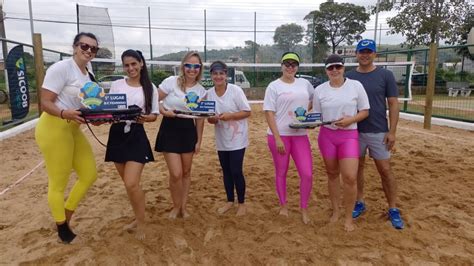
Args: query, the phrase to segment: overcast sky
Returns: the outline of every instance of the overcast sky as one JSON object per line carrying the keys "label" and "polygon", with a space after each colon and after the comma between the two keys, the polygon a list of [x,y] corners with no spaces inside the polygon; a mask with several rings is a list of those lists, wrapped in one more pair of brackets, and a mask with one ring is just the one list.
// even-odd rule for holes
{"label": "overcast sky", "polygon": [[[32,0],[33,19],[61,21],[61,23],[34,21],[34,29],[36,33],[42,33],[43,47],[66,52],[71,52],[72,39],[77,32],[76,25],[76,3],[87,6],[107,8],[112,24],[118,26],[113,28],[115,51],[118,56],[126,48],[142,49],[146,57],[149,57],[148,13],[148,6],[151,12],[151,26],[158,29],[152,29],[153,56],[189,49],[203,51],[204,47],[204,10],[206,10],[207,44],[207,49],[231,48],[237,46],[245,46],[244,41],[249,40],[254,40],[254,12],[256,12],[256,21],[257,29],[256,42],[260,44],[273,44],[273,31],[280,25],[293,22],[301,25],[306,28],[304,18],[310,11],[318,9],[323,0],[258,0],[231,1],[225,0],[102,0],[96,1],[92,0]],[[5,20],[6,38],[22,42],[31,43],[30,21],[21,19],[29,19],[28,0],[3,0]],[[398,44],[403,39],[399,36],[386,36],[386,18],[394,15],[387,13],[379,13],[379,22],[382,26],[381,43]],[[374,38],[375,16],[371,16],[371,20],[366,25],[367,30],[362,37]],[[348,2],[365,6],[374,5],[376,0],[348,0],[339,2]],[[101,18],[93,15],[86,18],[85,22],[98,23]],[[102,27],[96,26],[96,30],[100,31]]]}

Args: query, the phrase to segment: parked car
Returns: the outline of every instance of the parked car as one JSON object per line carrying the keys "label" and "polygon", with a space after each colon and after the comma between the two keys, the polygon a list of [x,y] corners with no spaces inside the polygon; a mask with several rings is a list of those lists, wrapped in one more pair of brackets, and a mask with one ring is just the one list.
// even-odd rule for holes
{"label": "parked car", "polygon": [[[240,87],[243,89],[248,89],[251,87],[249,82],[243,71],[237,70],[233,69],[235,68],[230,67],[229,69],[228,67],[228,74],[227,81]],[[211,78],[211,73],[210,75],[209,70],[205,69],[207,70],[204,70],[203,75],[201,81],[201,86],[202,84],[205,88],[209,88],[213,86],[214,86],[213,82]]]}
{"label": "parked car", "polygon": [[243,71],[235,70],[235,74],[234,79],[235,84],[239,86],[243,89],[248,89],[251,87],[250,84],[250,83],[246,77]]}
{"label": "parked car", "polygon": [[[412,85],[425,85],[427,84],[428,74],[420,73],[418,74],[413,74],[412,77]],[[436,74],[435,81],[435,85],[438,86],[442,86],[446,85],[446,81],[437,75]]]}
{"label": "parked car", "polygon": [[105,93],[108,93],[111,87],[112,82],[118,80],[123,79],[127,76],[121,75],[107,75],[97,79],[98,84],[104,89]]}
{"label": "parked car", "polygon": [[301,74],[297,74],[296,77],[301,78],[303,78],[309,81],[315,89],[318,85],[319,85],[323,83],[324,82],[321,78],[313,76]]}
{"label": "parked car", "polygon": [[[426,86],[427,84],[428,74],[426,73],[412,73],[412,79],[411,77],[412,82],[412,86]],[[440,76],[436,75],[435,80],[435,86],[444,86],[446,85],[446,81],[441,78]],[[401,83],[404,84],[404,83],[405,82]]]}

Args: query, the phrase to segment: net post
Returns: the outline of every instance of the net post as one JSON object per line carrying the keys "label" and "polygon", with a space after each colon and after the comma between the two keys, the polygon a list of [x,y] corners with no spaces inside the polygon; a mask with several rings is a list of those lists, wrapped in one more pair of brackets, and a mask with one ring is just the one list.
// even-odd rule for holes
{"label": "net post", "polygon": [[41,89],[43,83],[45,72],[44,68],[42,40],[41,34],[37,33],[33,33],[33,41],[34,47],[33,45],[34,57],[35,68],[36,86],[37,99],[38,109],[38,113],[40,116],[42,112],[41,105],[41,99],[40,95]]}
{"label": "net post", "polygon": [[[411,82],[410,75],[410,69],[406,69],[405,73],[405,77],[404,96],[406,98],[408,98],[409,94],[409,83]],[[407,112],[408,101],[405,100],[403,103],[403,112]],[[407,56],[407,61],[411,61],[412,53],[411,51],[408,51]]]}

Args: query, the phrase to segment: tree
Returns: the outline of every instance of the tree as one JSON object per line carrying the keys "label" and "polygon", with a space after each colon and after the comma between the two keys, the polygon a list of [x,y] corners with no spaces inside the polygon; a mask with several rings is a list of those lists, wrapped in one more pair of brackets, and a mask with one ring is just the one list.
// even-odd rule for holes
{"label": "tree", "polygon": [[319,10],[312,11],[303,19],[308,22],[307,39],[313,40],[312,42],[314,46],[323,42],[329,42],[333,54],[336,50],[336,49],[341,43],[345,43],[351,45],[353,42],[361,39],[361,35],[366,29],[365,24],[369,21],[370,17],[364,7],[348,3],[343,3],[325,2],[320,5]]}
{"label": "tree", "polygon": [[244,52],[245,50],[245,55],[253,62],[259,49],[260,45],[250,40],[246,40],[245,43]]}
{"label": "tree", "polygon": [[388,34],[401,34],[407,39],[402,44],[412,47],[420,45],[429,45],[433,43],[437,43],[441,40],[445,40],[448,44],[459,43],[461,33],[469,14],[469,5],[462,0],[450,1],[433,0],[431,1],[403,1],[388,8],[392,9],[395,8],[399,13],[395,16],[387,19],[387,22],[391,29]]}
{"label": "tree", "polygon": [[[115,63],[101,62],[97,62],[93,64],[94,68],[94,72],[99,73],[103,75],[110,75],[114,73],[115,67]],[[103,47],[99,49],[97,53],[96,58],[104,58],[109,59],[113,57],[113,53],[106,47]]]}
{"label": "tree", "polygon": [[398,11],[397,15],[386,20],[390,27],[389,34],[401,34],[407,38],[404,44],[408,44],[411,47],[419,45],[430,45],[428,80],[426,90],[424,120],[424,129],[431,129],[431,121],[436,72],[438,44],[440,40],[444,40],[448,43],[457,43],[462,30],[464,23],[468,17],[469,11],[469,5],[463,0],[444,1],[440,0],[433,0],[429,1],[402,1],[392,6]]}
{"label": "tree", "polygon": [[312,62],[314,63],[319,62],[323,62],[324,60],[327,56],[327,52],[329,49],[326,39],[320,35],[318,36],[314,36],[320,38],[318,39],[312,39],[307,38],[308,40],[308,47],[312,58]]}
{"label": "tree", "polygon": [[[460,34],[460,38],[457,44],[462,45],[466,45],[467,41],[468,35],[472,27],[474,27],[474,14],[472,11],[468,14],[468,18],[466,19],[466,23],[462,26]],[[462,47],[457,49],[457,53],[462,56],[468,58],[472,60],[474,60],[474,55],[473,55],[469,52],[468,47]]]}
{"label": "tree", "polygon": [[275,33],[273,38],[278,47],[285,52],[290,51],[299,43],[303,40],[304,34],[304,28],[296,23],[289,24],[285,24],[280,26],[276,28]]}

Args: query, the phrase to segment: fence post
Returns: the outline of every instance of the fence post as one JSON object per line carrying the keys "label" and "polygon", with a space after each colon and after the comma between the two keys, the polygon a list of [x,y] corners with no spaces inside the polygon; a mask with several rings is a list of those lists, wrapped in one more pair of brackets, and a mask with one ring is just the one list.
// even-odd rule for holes
{"label": "fence post", "polygon": [[[152,39],[152,35],[151,30],[152,32],[151,25],[151,14],[150,7],[148,7],[148,22],[149,36],[150,54],[150,61],[154,60],[153,59],[153,52]],[[153,64],[150,64],[150,78],[152,78],[153,74]]]}
{"label": "fence post", "polygon": [[34,61],[35,65],[35,70],[36,90],[37,96],[38,112],[40,116],[42,112],[41,105],[41,98],[40,96],[41,88],[44,78],[45,72],[44,68],[43,51],[41,34],[37,33],[34,33],[33,40]]}
{"label": "fence post", "polygon": [[204,62],[207,62],[207,20],[206,11],[204,8]]}
{"label": "fence post", "polygon": [[[256,63],[256,50],[257,46],[256,39],[256,12],[254,12],[254,39],[253,48],[254,59],[253,61],[255,65]],[[257,82],[257,73],[256,68],[254,65],[253,72],[254,72],[253,79],[253,86],[256,86]]]}
{"label": "fence post", "polygon": [[436,69],[438,53],[438,43],[431,43],[430,46],[429,58],[428,75],[428,83],[426,89],[425,107],[424,118],[424,129],[431,129],[431,122],[433,105],[433,101],[435,90],[435,83]]}

